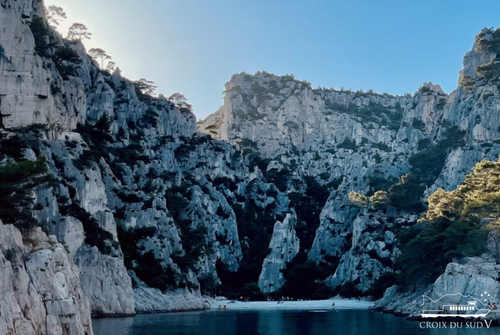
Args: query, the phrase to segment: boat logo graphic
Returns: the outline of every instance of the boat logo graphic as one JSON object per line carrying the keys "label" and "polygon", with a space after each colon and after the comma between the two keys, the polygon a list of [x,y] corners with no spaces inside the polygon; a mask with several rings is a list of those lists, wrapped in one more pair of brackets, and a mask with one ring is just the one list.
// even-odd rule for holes
{"label": "boat logo graphic", "polygon": [[[426,303],[426,299],[428,299],[427,303],[436,306],[440,306],[435,310],[422,310],[421,317],[426,318],[475,318],[484,317],[491,311],[491,307],[490,303],[491,295],[485,292],[481,295],[481,299],[475,298],[469,295],[465,296],[459,293],[453,294],[447,294],[436,300],[434,300],[424,294],[422,297],[424,306]],[[467,304],[449,303],[441,300],[448,296],[459,296],[463,299],[458,299],[458,301],[462,300],[467,300]],[[457,301],[457,297],[451,300]]]}

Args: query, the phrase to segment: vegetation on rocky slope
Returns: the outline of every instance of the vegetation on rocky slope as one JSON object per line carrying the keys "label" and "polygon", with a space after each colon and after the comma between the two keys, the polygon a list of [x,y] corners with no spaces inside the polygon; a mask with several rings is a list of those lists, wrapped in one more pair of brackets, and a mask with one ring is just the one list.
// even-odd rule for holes
{"label": "vegetation on rocky slope", "polygon": [[47,185],[53,181],[52,176],[47,173],[47,167],[45,157],[39,157],[34,160],[28,160],[24,158],[23,151],[31,147],[36,148],[36,141],[44,127],[42,126],[33,126],[15,130],[13,133],[4,133],[0,134],[0,158],[4,161],[0,166],[0,219],[5,223],[13,224],[22,230],[26,231],[38,225],[38,221],[32,216],[33,210],[39,210],[44,204],[34,204],[33,191]]}
{"label": "vegetation on rocky slope", "polygon": [[4,223],[13,224],[23,230],[28,230],[38,225],[38,221],[30,213],[36,209],[32,195],[32,191],[37,187],[41,187],[51,181],[51,176],[47,174],[45,159],[39,158],[34,161],[25,160],[18,162],[11,162],[0,167],[0,218]]}
{"label": "vegetation on rocky slope", "polygon": [[[233,111],[237,119],[257,124],[283,107],[278,100],[291,97],[301,103],[301,93],[317,94],[307,102],[316,106],[327,119],[339,115],[356,125],[356,132],[363,131],[362,136],[332,134],[309,144],[306,137],[309,125],[299,119],[283,121],[282,129],[296,140],[273,157],[264,154],[263,144],[241,137],[235,145],[221,142],[176,123],[190,123],[191,108],[183,95],[175,94],[167,99],[153,97],[154,84],[144,79],[133,82],[103,70],[73,43],[56,38],[42,18],[33,17],[30,27],[34,37],[36,53],[46,61],[55,78],[51,94],[62,95],[63,83],[85,71],[85,92],[89,101],[85,118],[79,119],[75,139],[55,140],[27,139],[14,132],[2,139],[0,151],[8,163],[0,166],[0,219],[28,228],[36,225],[30,212],[51,207],[60,221],[71,216],[82,223],[86,245],[96,247],[102,254],[122,258],[137,287],[144,284],[162,291],[183,288],[232,297],[264,298],[258,284],[273,235],[274,226],[289,214],[294,216],[293,230],[300,242],[300,250],[281,270],[286,283],[271,294],[303,298],[325,298],[337,293],[345,296],[380,295],[386,287],[397,281],[409,285],[430,282],[453,258],[479,254],[484,251],[486,231],[480,223],[483,218],[491,218],[486,228],[496,231],[498,224],[497,209],[498,163],[483,161],[455,192],[439,190],[429,197],[429,206],[423,201],[425,190],[437,180],[451,151],[465,146],[466,131],[438,117],[433,129],[415,113],[407,118],[405,113],[419,106],[418,97],[436,98],[431,110],[439,115],[445,108],[448,101],[424,84],[410,103],[411,96],[402,97],[328,89],[312,90],[310,83],[287,76],[278,77],[264,72],[257,83],[252,76],[244,75],[244,83],[227,90],[226,94],[242,96],[242,105]],[[360,259],[353,267],[373,284],[361,292],[361,277],[356,275],[334,288],[326,283],[345,260],[342,254],[349,252]],[[104,189],[106,204],[91,214],[78,192],[93,182]],[[321,249],[317,259],[308,258],[321,224],[328,227],[346,225],[339,230],[327,229],[328,238],[342,240],[328,251]],[[51,193],[58,204],[33,204],[31,190],[48,183],[47,170],[55,179]],[[477,67],[477,74],[487,82],[498,79],[498,61]],[[347,213],[345,223],[321,214],[330,198],[342,204],[330,210]],[[494,38],[481,40],[480,47],[486,50],[498,50],[498,32],[490,32]],[[23,160],[29,146],[34,151],[41,146],[45,158],[32,161]],[[417,142],[397,151],[396,135]],[[353,233],[352,221],[365,215],[361,230]],[[397,231],[401,253],[394,265],[398,251],[390,234]],[[424,212],[424,216],[416,226],[407,218]],[[99,218],[100,214],[112,214],[111,223]],[[118,243],[106,223],[117,228]],[[354,234],[363,237],[352,250]],[[94,58],[106,59],[103,53],[95,53]],[[464,83],[471,87],[476,85],[465,79]]]}
{"label": "vegetation on rocky slope", "polygon": [[436,279],[443,271],[447,264],[456,258],[479,255],[486,251],[487,244],[486,239],[488,232],[492,229],[494,237],[498,229],[497,221],[500,210],[500,163],[484,160],[475,166],[471,174],[467,175],[465,180],[456,190],[448,192],[439,189],[428,198],[429,207],[427,211],[419,220],[420,229],[416,228],[409,229],[400,233],[400,242],[403,247],[403,253],[398,260],[399,274],[399,281],[407,285],[415,283],[429,283]]}

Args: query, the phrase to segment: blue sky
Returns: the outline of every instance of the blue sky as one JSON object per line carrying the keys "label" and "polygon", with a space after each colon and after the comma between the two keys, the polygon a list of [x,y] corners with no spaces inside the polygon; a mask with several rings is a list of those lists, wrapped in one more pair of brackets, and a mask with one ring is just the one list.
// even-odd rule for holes
{"label": "blue sky", "polygon": [[222,102],[222,90],[233,73],[245,72],[250,73],[263,70],[281,75],[292,72],[298,79],[310,81],[313,86],[372,90],[394,94],[414,93],[425,80],[440,84],[448,94],[455,88],[464,53],[470,49],[475,36],[482,28],[500,25],[500,1],[429,0],[351,0],[347,1],[323,0],[128,0],[46,0],[46,6],[53,4],[64,7],[69,19],[59,27],[64,33],[71,22],[83,22],[93,34],[92,40],[85,42],[87,48],[100,47],[111,55],[126,77],[135,80],[143,77],[154,82],[158,87],[157,92],[167,96],[175,92],[182,92],[193,105],[197,118],[203,118],[218,109]]}

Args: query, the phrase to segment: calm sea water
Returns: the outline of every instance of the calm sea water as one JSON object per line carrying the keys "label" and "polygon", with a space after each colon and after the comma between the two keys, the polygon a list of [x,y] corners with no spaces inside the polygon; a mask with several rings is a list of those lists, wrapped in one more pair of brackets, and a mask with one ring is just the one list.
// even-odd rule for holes
{"label": "calm sea water", "polygon": [[323,312],[284,310],[274,311],[270,310],[256,311],[228,311],[212,311],[140,315],[128,318],[110,318],[94,319],[93,324],[95,335],[158,335],[166,334],[171,335],[205,334],[222,335],[255,335],[280,335],[284,334],[309,335],[333,334],[345,335],[349,334],[376,335],[388,334],[392,335],[411,334],[440,334],[444,335],[457,334],[500,334],[500,328],[467,329],[464,321],[462,329],[449,329],[449,322],[446,329],[422,329],[419,322],[367,310],[331,310]]}

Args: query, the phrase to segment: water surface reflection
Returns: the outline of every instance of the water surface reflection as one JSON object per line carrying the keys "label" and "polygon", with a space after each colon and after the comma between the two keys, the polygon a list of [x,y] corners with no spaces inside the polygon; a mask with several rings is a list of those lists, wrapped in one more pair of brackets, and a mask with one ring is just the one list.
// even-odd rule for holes
{"label": "water surface reflection", "polygon": [[419,322],[398,318],[391,315],[378,313],[367,310],[339,310],[317,311],[280,310],[246,311],[230,311],[213,311],[139,315],[133,318],[105,318],[93,320],[95,335],[185,335],[196,334],[219,335],[313,335],[330,334],[397,335],[401,334],[416,335],[440,335],[469,334],[473,335],[494,334],[500,333],[500,328],[481,329],[422,329]]}

